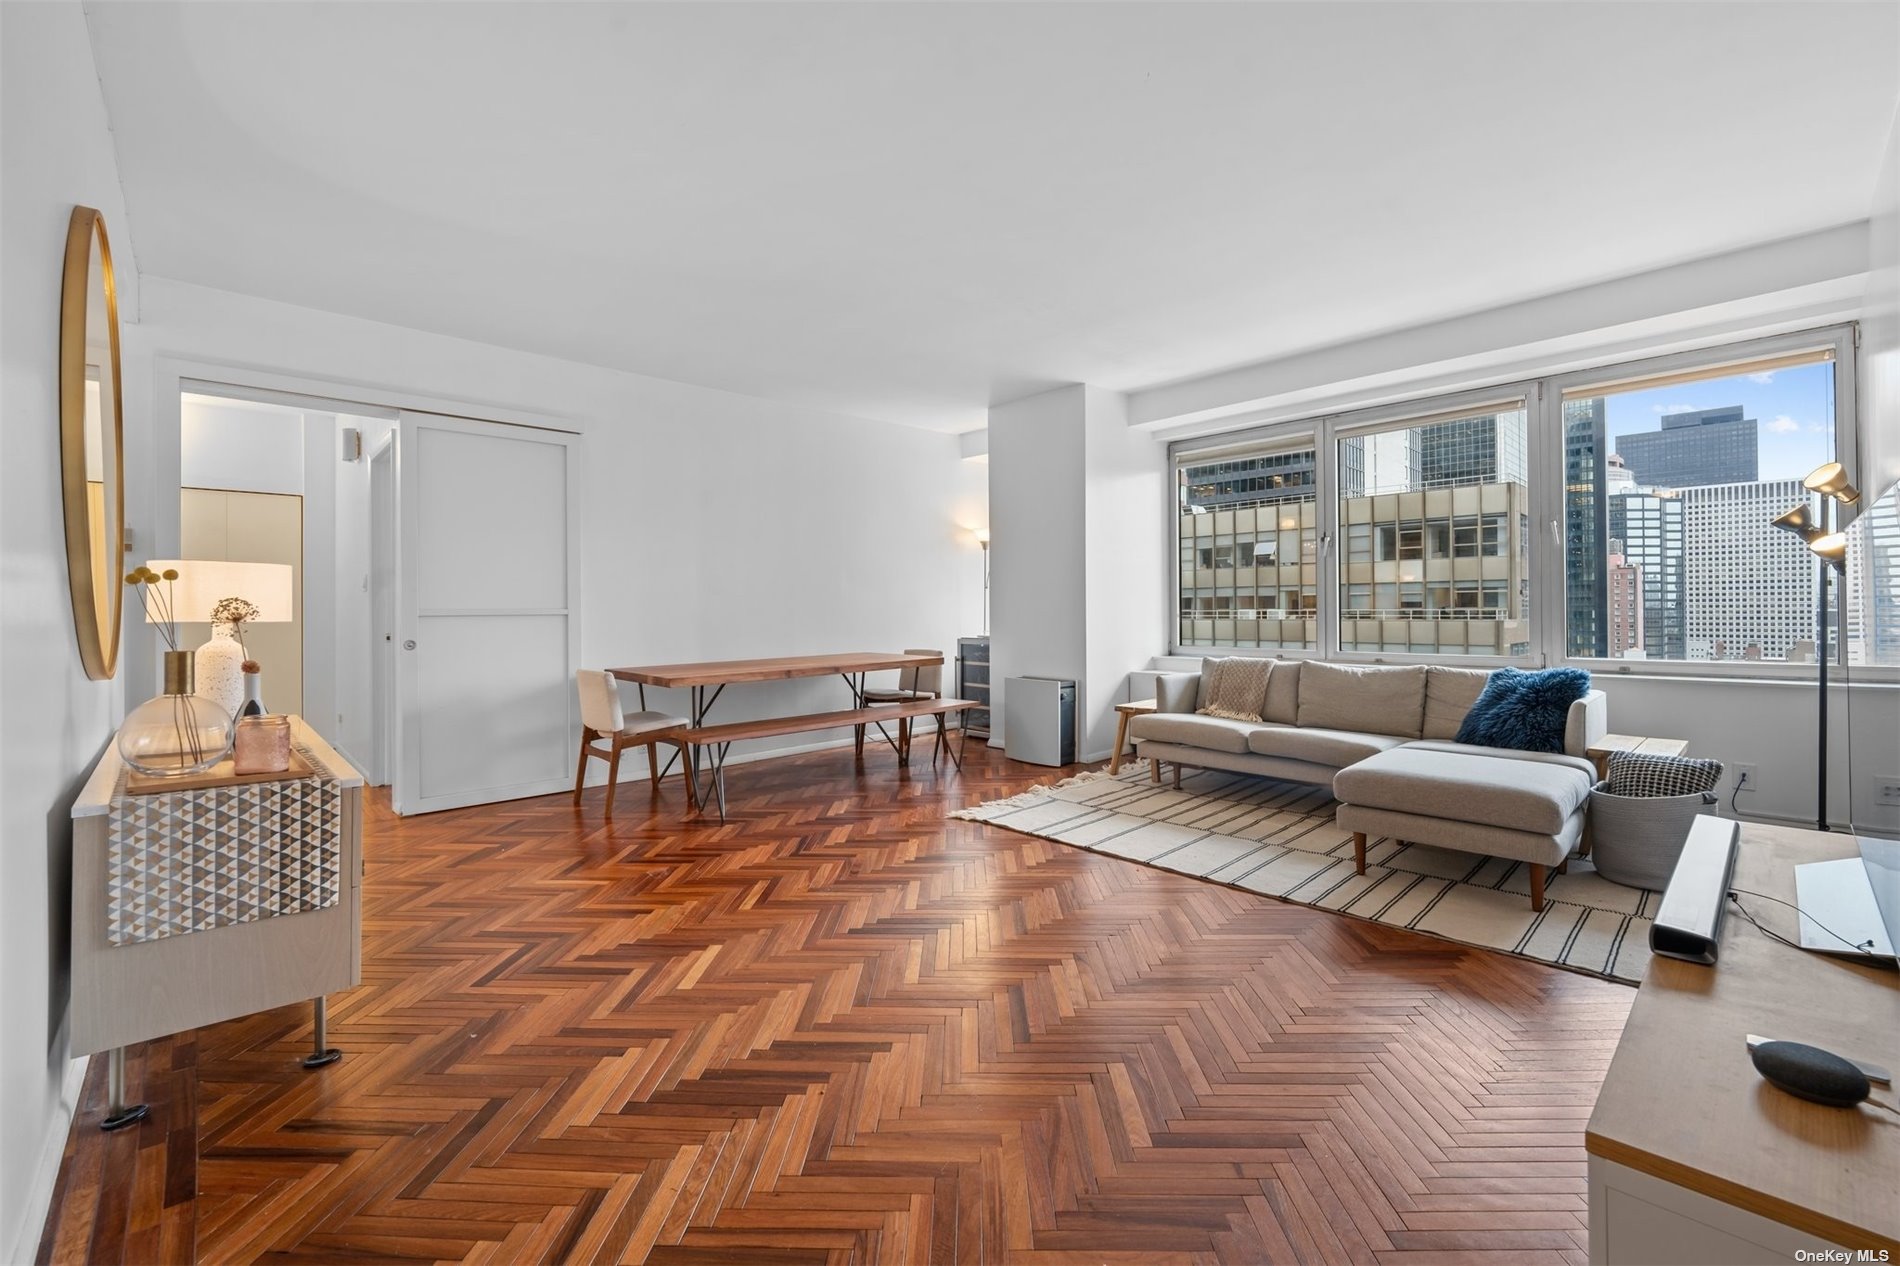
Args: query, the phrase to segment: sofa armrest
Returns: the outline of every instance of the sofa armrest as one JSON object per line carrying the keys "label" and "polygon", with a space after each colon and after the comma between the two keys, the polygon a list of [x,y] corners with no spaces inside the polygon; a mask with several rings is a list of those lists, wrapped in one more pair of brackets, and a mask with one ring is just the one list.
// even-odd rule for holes
{"label": "sofa armrest", "polygon": [[1170,673],[1156,674],[1156,711],[1160,713],[1193,713],[1198,709],[1201,673],[1195,672]]}
{"label": "sofa armrest", "polygon": [[1607,696],[1600,690],[1593,689],[1571,704],[1567,714],[1565,732],[1565,750],[1568,755],[1585,757],[1587,749],[1608,733],[1607,710]]}

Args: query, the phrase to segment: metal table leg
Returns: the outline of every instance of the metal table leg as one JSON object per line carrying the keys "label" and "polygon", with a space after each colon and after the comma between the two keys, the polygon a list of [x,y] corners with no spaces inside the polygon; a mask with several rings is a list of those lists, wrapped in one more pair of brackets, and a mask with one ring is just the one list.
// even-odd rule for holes
{"label": "metal table leg", "polygon": [[309,1071],[323,1067],[341,1060],[343,1051],[327,1046],[327,997],[320,995],[313,1000],[313,1051],[302,1060],[302,1067]]}
{"label": "metal table leg", "polygon": [[145,1103],[126,1104],[125,1053],[123,1046],[110,1049],[108,1057],[108,1112],[98,1127],[104,1131],[115,1131],[144,1119],[149,1113]]}

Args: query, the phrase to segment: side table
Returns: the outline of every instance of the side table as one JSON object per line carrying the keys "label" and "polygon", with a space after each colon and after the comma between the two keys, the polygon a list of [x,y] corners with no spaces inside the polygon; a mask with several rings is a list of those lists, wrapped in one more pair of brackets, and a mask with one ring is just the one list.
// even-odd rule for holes
{"label": "side table", "polygon": [[325,995],[360,983],[361,775],[299,718],[292,717],[292,742],[313,773],[249,783],[132,794],[116,745],[109,745],[73,806],[70,1039],[75,1056],[109,1051],[109,1110],[101,1128],[118,1129],[144,1117],[144,1105],[125,1102],[124,1047],[138,1042],[293,1003],[313,1002],[313,1048],[303,1067],[321,1068],[342,1056],[328,1046]]}
{"label": "side table", "polygon": [[1639,751],[1647,755],[1680,756],[1687,750],[1687,740],[1615,734],[1606,734],[1586,749],[1586,753],[1596,765],[1599,781],[1607,778],[1609,758],[1615,751]]}
{"label": "side table", "polygon": [[1108,771],[1111,775],[1118,774],[1127,744],[1127,735],[1131,717],[1151,713],[1156,709],[1156,700],[1148,700],[1114,704],[1118,717],[1116,740]]}

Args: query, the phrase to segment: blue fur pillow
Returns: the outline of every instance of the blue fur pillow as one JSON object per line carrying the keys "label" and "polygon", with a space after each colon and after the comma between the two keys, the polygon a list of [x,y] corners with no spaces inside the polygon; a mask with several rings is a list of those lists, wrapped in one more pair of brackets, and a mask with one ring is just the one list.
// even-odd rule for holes
{"label": "blue fur pillow", "polygon": [[1584,669],[1556,668],[1530,672],[1508,667],[1495,671],[1459,727],[1455,742],[1536,752],[1563,753],[1569,705],[1587,693],[1591,675]]}

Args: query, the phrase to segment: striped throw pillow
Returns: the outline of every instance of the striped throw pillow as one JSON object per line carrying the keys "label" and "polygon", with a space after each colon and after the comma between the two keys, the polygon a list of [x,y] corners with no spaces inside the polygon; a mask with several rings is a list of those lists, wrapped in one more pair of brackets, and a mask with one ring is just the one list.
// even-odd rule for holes
{"label": "striped throw pillow", "polygon": [[1628,797],[1656,797],[1688,795],[1711,792],[1723,777],[1724,765],[1718,760],[1641,753],[1634,751],[1613,751],[1609,757],[1607,788],[1609,794]]}
{"label": "striped throw pillow", "polygon": [[1262,722],[1268,681],[1274,662],[1270,659],[1242,657],[1204,659],[1198,713],[1229,719]]}

